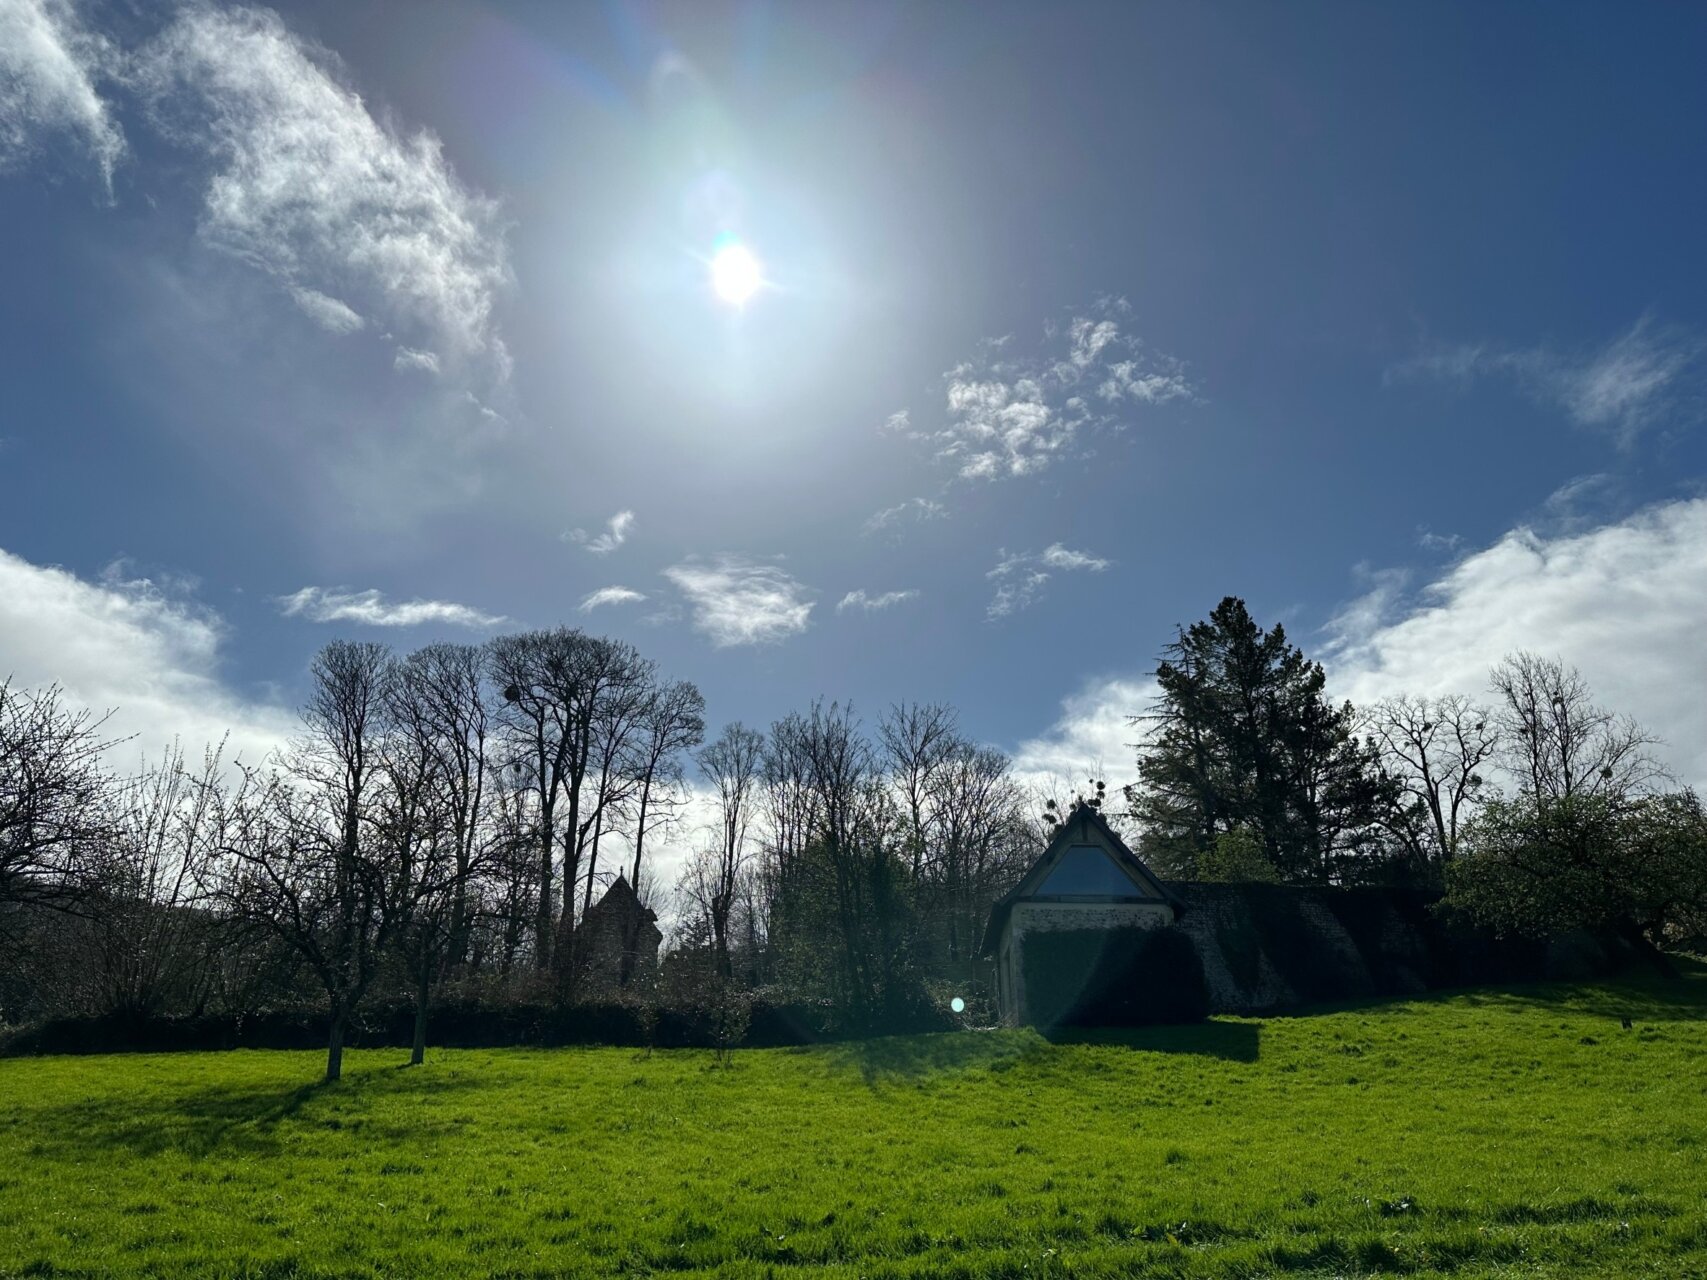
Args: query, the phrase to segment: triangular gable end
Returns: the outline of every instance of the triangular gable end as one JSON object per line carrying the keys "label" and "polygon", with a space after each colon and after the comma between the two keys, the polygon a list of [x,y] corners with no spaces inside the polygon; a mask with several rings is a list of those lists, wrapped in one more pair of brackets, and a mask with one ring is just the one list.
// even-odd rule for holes
{"label": "triangular gable end", "polygon": [[1058,826],[1049,844],[1012,893],[1010,899],[1041,898],[1127,898],[1155,901],[1169,900],[1165,889],[1099,814],[1085,806],[1079,806]]}
{"label": "triangular gable end", "polygon": [[1179,911],[1179,903],[1095,810],[1080,804],[1056,828],[1047,846],[1018,883],[994,903],[984,934],[982,954],[994,956],[1011,909],[1020,900],[1051,897],[1050,891],[1043,887],[1073,848],[1089,846],[1132,883],[1132,894],[1079,893],[1058,895],[1065,900],[1108,899],[1166,903]]}
{"label": "triangular gable end", "polygon": [[1055,860],[1055,864],[1044,876],[1032,896],[1055,898],[1098,898],[1151,897],[1148,887],[1099,844],[1075,844],[1066,847]]}

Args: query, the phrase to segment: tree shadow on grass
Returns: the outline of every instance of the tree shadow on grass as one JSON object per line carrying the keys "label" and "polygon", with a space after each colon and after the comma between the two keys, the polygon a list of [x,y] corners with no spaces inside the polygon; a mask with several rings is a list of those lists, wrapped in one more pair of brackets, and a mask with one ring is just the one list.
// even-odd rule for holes
{"label": "tree shadow on grass", "polygon": [[846,1042],[827,1050],[833,1064],[858,1070],[868,1085],[884,1080],[916,1080],[928,1076],[976,1070],[1004,1071],[1049,1052],[1050,1044],[1033,1031],[986,1030],[883,1037]]}
{"label": "tree shadow on grass", "polygon": [[1638,971],[1597,983],[1547,983],[1456,992],[1459,1001],[1479,1007],[1519,1009],[1530,1008],[1603,1018],[1616,1022],[1628,1017],[1635,1023],[1695,1021],[1707,1020],[1707,967],[1696,961],[1674,958],[1679,974],[1675,979]]}
{"label": "tree shadow on grass", "polygon": [[876,1038],[837,1045],[830,1052],[833,1063],[858,1070],[868,1085],[887,1080],[916,1080],[933,1075],[980,1070],[999,1073],[1047,1056],[1060,1046],[1099,1045],[1148,1052],[1200,1055],[1241,1062],[1256,1062],[1260,1043],[1260,1024],[1253,1021],[1213,1020],[1199,1024],[1137,1028],[1066,1028],[976,1031]]}
{"label": "tree shadow on grass", "polygon": [[[319,1080],[282,1091],[276,1084],[215,1086],[178,1092],[163,1088],[140,1097],[116,1095],[33,1110],[29,1122],[34,1148],[44,1154],[85,1157],[104,1151],[124,1151],[149,1158],[173,1150],[197,1157],[215,1154],[270,1155],[281,1149],[280,1131],[294,1126],[337,1130],[347,1125],[337,1106],[315,1104],[418,1092],[437,1095],[474,1086],[474,1079],[436,1077],[428,1084],[417,1087],[418,1075],[375,1071],[334,1083]],[[359,1114],[354,1119],[369,1136],[390,1138],[390,1131]]]}
{"label": "tree shadow on grass", "polygon": [[1114,1046],[1136,1051],[1205,1056],[1233,1062],[1254,1063],[1260,1055],[1261,1022],[1245,1020],[1212,1019],[1202,1023],[1134,1028],[1090,1028],[1058,1027],[1045,1033],[1051,1044]]}
{"label": "tree shadow on grass", "polygon": [[1605,1018],[1616,1023],[1628,1016],[1634,1024],[1707,1020],[1707,964],[1687,956],[1671,956],[1679,975],[1673,979],[1640,969],[1598,981],[1568,982],[1556,981],[1437,989],[1431,991],[1310,1005],[1264,1013],[1269,1017],[1304,1017],[1345,1012],[1391,1012],[1400,1016],[1419,1005],[1451,1004],[1494,1011],[1544,1010],[1558,1014]]}

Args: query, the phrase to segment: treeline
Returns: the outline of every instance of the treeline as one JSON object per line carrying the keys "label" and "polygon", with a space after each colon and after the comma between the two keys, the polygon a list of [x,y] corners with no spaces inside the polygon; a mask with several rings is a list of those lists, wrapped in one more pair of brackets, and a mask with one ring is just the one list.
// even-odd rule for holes
{"label": "treeline", "polygon": [[[735,722],[706,744],[702,696],[691,684],[668,679],[630,645],[561,628],[500,637],[483,646],[432,645],[402,657],[379,645],[334,641],[315,657],[298,739],[262,764],[226,762],[216,750],[194,765],[176,750],[131,778],[115,776],[102,722],[66,706],[57,691],[0,690],[0,1020],[254,1016],[315,1000],[327,1019],[328,1078],[338,1078],[347,1032],[366,1006],[413,1003],[415,1062],[422,1060],[435,1001],[559,1008],[629,1005],[642,1026],[662,1008],[706,1026],[719,1046],[741,1040],[755,1002],[826,1010],[815,1024],[847,1031],[901,1024],[946,1000],[946,986],[973,998],[987,986],[977,948],[986,909],[1035,850],[1037,834],[1006,757],[967,740],[945,706],[896,706],[868,733],[847,707],[820,703],[758,732]],[[699,847],[676,885],[655,884],[651,862],[666,831]],[[644,935],[652,926],[643,901],[674,908],[680,935],[659,970]],[[638,895],[596,938],[588,926],[602,890],[620,876]]]}
{"label": "treeline", "polygon": [[[732,722],[708,743],[702,695],[626,644],[560,627],[398,655],[381,645],[335,641],[315,658],[298,738],[265,762],[191,761],[176,749],[131,777],[115,775],[103,722],[49,690],[0,689],[0,1025],[78,1016],[117,1025],[167,1016],[232,1028],[318,1009],[327,1029],[328,1075],[336,1078],[349,1029],[412,1011],[413,1061],[421,1061],[437,1008],[484,1027],[548,1026],[555,1042],[583,1027],[673,1028],[724,1049],[786,1010],[814,1035],[938,1025],[953,996],[980,1018],[992,1013],[992,971],[980,948],[991,905],[1040,852],[1056,809],[1015,777],[1007,757],[967,738],[944,705],[898,705],[866,727],[845,704],[818,702],[761,730]],[[1598,707],[1579,675],[1558,662],[1516,653],[1493,669],[1487,702],[1461,696],[1394,698],[1363,709],[1328,699],[1324,669],[1231,597],[1165,647],[1155,672],[1160,696],[1133,718],[1137,781],[1119,793],[1090,781],[1086,793],[1162,877],[1178,880],[1422,886],[1499,931],[1545,937],[1570,928],[1615,929],[1660,945],[1698,945],[1707,934],[1707,819],[1696,796],[1669,783],[1641,726]],[[654,869],[665,840],[694,854],[665,884]],[[661,965],[649,903],[674,929]],[[598,902],[618,877],[633,891]]]}
{"label": "treeline", "polygon": [[1559,661],[1520,651],[1491,670],[1487,702],[1460,695],[1394,697],[1364,708],[1329,701],[1324,670],[1288,641],[1283,627],[1259,628],[1240,599],[1228,597],[1204,621],[1179,631],[1154,672],[1161,690],[1152,707],[1132,720],[1140,738],[1137,782],[1125,791],[1137,849],[1161,875],[1183,880],[1239,880],[1321,885],[1406,884],[1444,890],[1450,903],[1498,930],[1547,937],[1578,926],[1639,934],[1654,945],[1700,945],[1707,936],[1707,820],[1695,792],[1676,787],[1652,754],[1657,741],[1634,721],[1598,706],[1581,674]]}

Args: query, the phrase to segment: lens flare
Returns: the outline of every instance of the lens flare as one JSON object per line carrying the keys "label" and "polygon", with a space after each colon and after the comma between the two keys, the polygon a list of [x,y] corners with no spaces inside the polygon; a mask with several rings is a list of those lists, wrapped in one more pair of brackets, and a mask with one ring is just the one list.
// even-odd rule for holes
{"label": "lens flare", "polygon": [[721,244],[710,261],[710,273],[713,290],[720,299],[731,306],[740,307],[754,295],[763,284],[762,270],[757,259],[745,246],[737,242]]}
{"label": "lens flare", "polygon": [[964,1012],[966,1007],[964,1000],[958,996],[953,998],[950,1005],[952,1012],[959,1014]]}

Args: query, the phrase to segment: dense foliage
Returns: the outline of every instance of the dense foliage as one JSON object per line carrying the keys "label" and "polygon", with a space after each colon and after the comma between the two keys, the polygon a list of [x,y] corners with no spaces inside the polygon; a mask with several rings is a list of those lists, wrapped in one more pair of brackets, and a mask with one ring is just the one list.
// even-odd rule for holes
{"label": "dense foliage", "polygon": [[1574,927],[1624,927],[1661,938],[1674,925],[1681,941],[1701,938],[1707,918],[1707,816],[1692,791],[1618,800],[1594,793],[1547,801],[1527,794],[1491,802],[1479,815],[1469,836],[1475,855],[1460,859],[1449,871],[1453,902],[1506,930],[1546,937]]}

